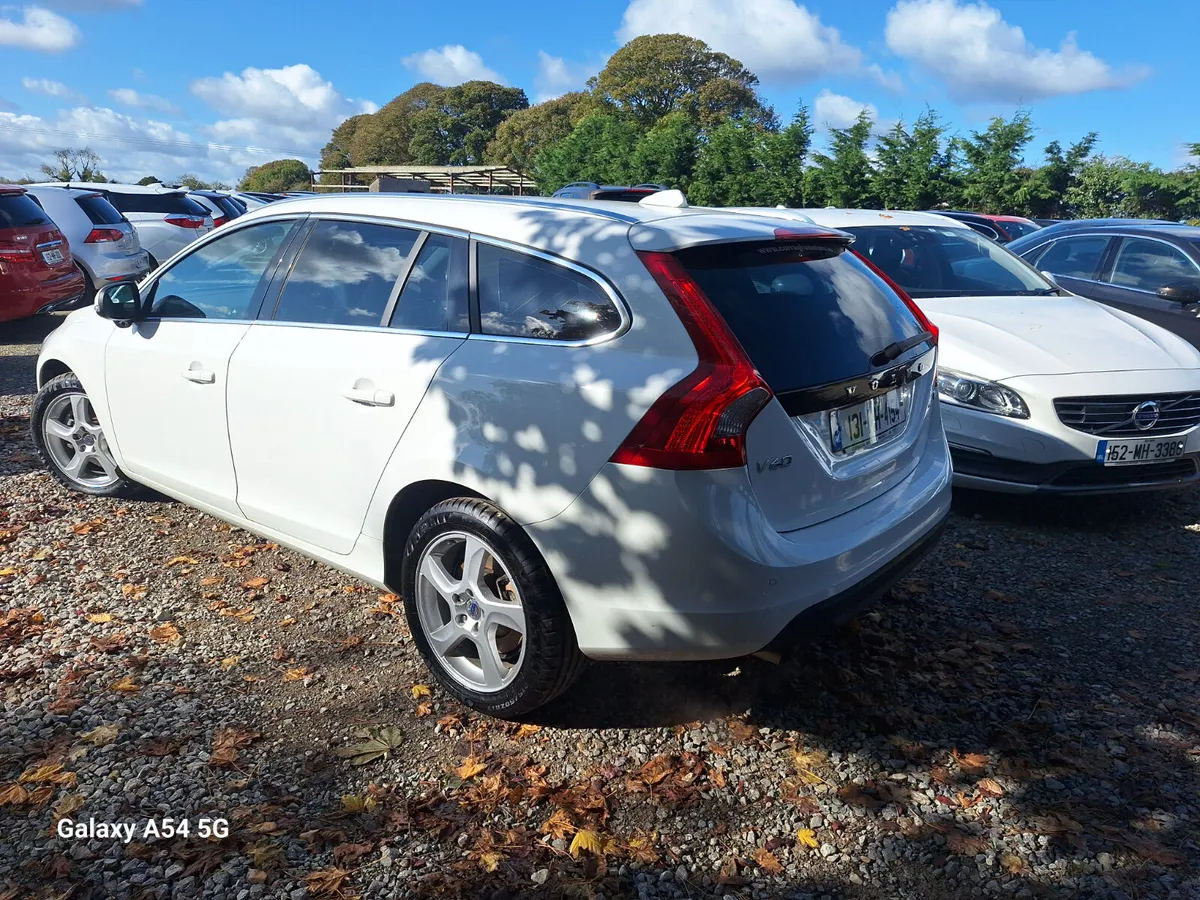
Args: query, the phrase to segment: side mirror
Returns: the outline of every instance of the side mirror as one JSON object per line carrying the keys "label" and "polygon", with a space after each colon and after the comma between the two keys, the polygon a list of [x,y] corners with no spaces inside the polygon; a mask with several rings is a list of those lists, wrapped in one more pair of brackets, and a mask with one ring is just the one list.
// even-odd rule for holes
{"label": "side mirror", "polygon": [[1165,285],[1156,292],[1157,297],[1185,305],[1200,302],[1200,281],[1184,281]]}
{"label": "side mirror", "polygon": [[107,284],[97,292],[95,299],[95,308],[98,315],[114,321],[119,327],[126,327],[133,322],[138,321],[144,318],[139,288],[136,283],[129,281]]}
{"label": "side mirror", "polygon": [[1059,284],[1055,275],[1049,271],[1041,270],[1040,273],[1046,280],[1057,287],[1061,287]]}

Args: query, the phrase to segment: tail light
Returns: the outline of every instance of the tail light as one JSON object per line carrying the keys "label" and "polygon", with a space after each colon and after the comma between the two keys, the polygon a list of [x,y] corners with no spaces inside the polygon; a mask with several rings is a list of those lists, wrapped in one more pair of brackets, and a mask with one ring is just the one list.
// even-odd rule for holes
{"label": "tail light", "polygon": [[32,260],[33,256],[33,251],[32,247],[20,243],[5,241],[0,241],[0,260],[21,261]]}
{"label": "tail light", "polygon": [[227,215],[225,216],[215,217],[213,220],[213,227],[219,227],[225,224],[229,221],[229,217]]}
{"label": "tail light", "polygon": [[669,253],[639,252],[640,258],[675,310],[693,342],[700,361],[695,370],[660,396],[635,426],[610,459],[615,463],[674,470],[733,468],[746,466],[745,432],[753,420],[773,396],[770,389],[748,359],[743,348],[686,269]]}
{"label": "tail light", "polygon": [[926,315],[904,289],[882,270],[858,251],[852,249],[851,252],[892,289],[904,303],[917,320],[922,329],[928,331],[933,335],[932,343],[937,344],[939,337],[939,329]]}
{"label": "tail light", "polygon": [[93,228],[83,241],[89,244],[121,241],[126,236],[124,232],[118,229],[112,228]]}
{"label": "tail light", "polygon": [[198,229],[210,224],[212,220],[197,216],[185,215],[176,215],[166,217],[166,223],[183,228]]}

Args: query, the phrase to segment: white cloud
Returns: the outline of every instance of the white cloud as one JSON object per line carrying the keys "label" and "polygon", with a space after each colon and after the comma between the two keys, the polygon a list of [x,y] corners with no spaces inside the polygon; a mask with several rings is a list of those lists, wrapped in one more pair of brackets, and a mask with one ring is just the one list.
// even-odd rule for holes
{"label": "white cloud", "polygon": [[843,42],[837,29],[824,25],[818,16],[792,0],[741,0],[735,3],[728,0],[631,0],[616,36],[624,42],[637,36],[671,31],[687,34],[703,40],[715,49],[735,57],[763,80],[784,83],[801,83],[826,72],[856,70],[861,63],[862,55],[858,49]]}
{"label": "white cloud", "polygon": [[874,105],[857,101],[847,96],[834,93],[825,88],[815,97],[813,119],[818,128],[846,128],[854,124],[861,112],[866,111],[875,123],[879,122],[878,110]]}
{"label": "white cloud", "polygon": [[60,82],[48,79],[36,79],[24,77],[21,82],[22,86],[28,91],[60,99],[72,103],[86,103],[88,98]]}
{"label": "white cloud", "polygon": [[570,91],[582,89],[595,69],[587,64],[568,62],[564,58],[551,55],[540,49],[538,55],[539,60],[537,73],[534,80],[535,92],[535,102],[541,102],[558,97]]}
{"label": "white cloud", "polygon": [[1022,29],[1007,23],[999,11],[984,2],[961,2],[957,0],[900,0],[887,14],[885,36],[888,47],[896,54],[916,62],[945,81],[950,94],[960,99],[984,99],[1025,102],[1041,98],[1128,86],[1150,73],[1147,67],[1131,67],[1119,71],[1076,44],[1074,33],[1067,34],[1057,51],[1034,46],[1026,38]]}
{"label": "white cloud", "polygon": [[905,88],[902,76],[898,72],[884,70],[878,64],[872,63],[865,68],[864,72],[879,85],[890,92],[899,94],[904,92]]}
{"label": "white cloud", "polygon": [[78,27],[69,20],[50,11],[36,6],[27,6],[22,9],[21,21],[6,16],[12,14],[11,7],[0,6],[5,15],[0,15],[0,44],[46,52],[60,52],[76,45],[81,37]]}
{"label": "white cloud", "polygon": [[463,45],[447,45],[437,49],[429,49],[403,58],[402,62],[405,67],[415,71],[424,78],[435,83],[447,86],[451,86],[474,80],[490,81],[506,85],[505,79],[495,71],[485,65],[482,58],[478,53],[468,50]]}
{"label": "white cloud", "polygon": [[178,106],[167,99],[154,94],[142,93],[132,89],[122,88],[107,91],[108,95],[122,105],[134,108],[155,111],[178,115],[181,111]]}

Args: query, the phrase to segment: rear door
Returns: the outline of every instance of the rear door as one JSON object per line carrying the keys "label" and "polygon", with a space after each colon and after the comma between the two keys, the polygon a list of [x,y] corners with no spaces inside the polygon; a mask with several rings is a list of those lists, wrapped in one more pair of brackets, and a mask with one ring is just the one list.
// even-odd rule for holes
{"label": "rear door", "polygon": [[[719,312],[776,397],[752,422],[746,436],[749,477],[764,513],[779,531],[790,531],[836,516],[878,496],[901,481],[914,467],[927,441],[943,439],[930,410],[936,354],[932,341],[916,340],[924,329],[902,299],[862,261],[835,243],[772,242],[707,245],[675,253]],[[876,355],[890,345],[912,340],[913,346],[889,360]]]}
{"label": "rear door", "polygon": [[1115,246],[1104,268],[1100,283],[1094,287],[1093,298],[1136,315],[1178,334],[1200,348],[1200,304],[1186,304],[1158,297],[1157,290],[1170,285],[1185,285],[1200,286],[1200,266],[1182,249],[1166,241],[1147,237],[1123,236],[1115,239]]}
{"label": "rear door", "polygon": [[68,243],[46,211],[25,191],[0,191],[0,258],[4,271],[0,278],[0,291],[7,293],[37,292],[73,275],[75,270]]}
{"label": "rear door", "polygon": [[251,327],[231,360],[228,415],[240,510],[250,520],[340,555],[352,552],[381,473],[439,366],[465,340],[469,327],[467,288],[467,243],[465,238],[383,223],[327,219],[315,222],[276,297],[269,295],[262,320]]}

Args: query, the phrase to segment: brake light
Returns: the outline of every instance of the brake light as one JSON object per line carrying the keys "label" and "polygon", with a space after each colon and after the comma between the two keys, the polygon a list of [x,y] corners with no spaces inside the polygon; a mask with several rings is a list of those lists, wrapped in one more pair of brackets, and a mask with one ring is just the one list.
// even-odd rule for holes
{"label": "brake light", "polygon": [[229,221],[229,216],[223,216],[217,217],[213,219],[213,227],[219,227]]}
{"label": "brake light", "polygon": [[125,233],[118,229],[110,228],[93,228],[84,240],[84,243],[93,243],[114,242],[122,240],[125,236]]}
{"label": "brake light", "polygon": [[186,215],[180,215],[176,216],[169,216],[165,218],[166,223],[176,226],[184,228],[198,229],[203,227],[207,224],[211,224],[211,219],[207,219],[202,217]]}
{"label": "brake light", "polygon": [[922,329],[928,331],[933,335],[932,343],[937,345],[939,337],[939,329],[926,315],[904,289],[882,270],[858,251],[851,248],[851,252],[892,289],[904,303],[917,320]]}
{"label": "brake light", "polygon": [[33,251],[32,247],[13,242],[4,241],[0,243],[0,259],[18,261],[31,260],[33,257]]}
{"label": "brake light", "polygon": [[743,348],[686,269],[670,253],[640,252],[639,257],[675,310],[693,342],[699,359],[696,369],[660,396],[635,426],[610,459],[615,463],[674,470],[734,468],[746,466],[745,432],[753,420],[773,396],[770,389],[749,360]]}

